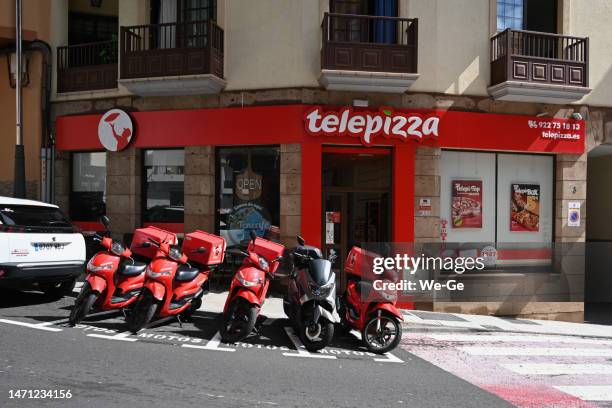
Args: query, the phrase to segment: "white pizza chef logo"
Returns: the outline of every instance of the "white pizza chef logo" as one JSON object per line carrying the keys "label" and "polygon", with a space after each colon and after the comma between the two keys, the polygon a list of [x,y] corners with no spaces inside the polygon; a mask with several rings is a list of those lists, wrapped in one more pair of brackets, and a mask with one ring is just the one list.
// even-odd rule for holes
{"label": "white pizza chef logo", "polygon": [[126,148],[129,144],[133,135],[133,124],[131,118],[125,111],[118,109],[112,109],[105,113],[99,121],[98,130],[98,136],[101,144],[109,151],[120,151]]}

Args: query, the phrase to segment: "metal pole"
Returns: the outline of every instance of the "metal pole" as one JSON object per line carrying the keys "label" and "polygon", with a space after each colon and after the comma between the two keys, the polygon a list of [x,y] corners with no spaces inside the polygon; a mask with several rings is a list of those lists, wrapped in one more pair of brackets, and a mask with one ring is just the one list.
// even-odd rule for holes
{"label": "metal pole", "polygon": [[25,162],[23,140],[23,133],[22,94],[22,0],[16,0],[16,55],[17,59],[16,70],[16,134],[15,157],[14,192],[14,197],[19,198],[26,198]]}

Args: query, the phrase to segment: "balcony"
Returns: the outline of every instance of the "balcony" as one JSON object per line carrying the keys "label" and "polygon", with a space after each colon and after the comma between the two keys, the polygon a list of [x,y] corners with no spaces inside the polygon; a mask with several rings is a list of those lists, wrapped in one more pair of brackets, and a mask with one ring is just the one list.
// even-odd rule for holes
{"label": "balcony", "polygon": [[495,100],[552,103],[567,103],[579,100],[591,91],[588,87],[588,38],[576,37],[554,34],[508,29],[494,36],[491,40],[491,85],[488,90]]}
{"label": "balcony", "polygon": [[322,25],[321,76],[319,81],[326,89],[337,90],[403,93],[414,83],[419,76],[417,72],[418,39],[418,20],[405,18],[344,14],[326,13]]}
{"label": "balcony", "polygon": [[193,22],[167,23],[126,27],[121,27],[120,49],[121,61],[120,83],[133,93],[143,96],[170,96],[219,93],[227,84],[223,78],[224,38],[223,30],[211,20]]}
{"label": "balcony", "polygon": [[117,41],[106,41],[93,43],[58,47],[57,54],[57,64],[58,80],[57,87],[59,93],[90,91],[117,88]]}

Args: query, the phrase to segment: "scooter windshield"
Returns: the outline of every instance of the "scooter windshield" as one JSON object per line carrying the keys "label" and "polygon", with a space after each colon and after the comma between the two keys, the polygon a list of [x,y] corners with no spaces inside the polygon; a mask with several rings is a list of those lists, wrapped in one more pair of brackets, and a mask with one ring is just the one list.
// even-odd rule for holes
{"label": "scooter windshield", "polygon": [[331,266],[331,262],[325,259],[315,259],[309,261],[309,269],[310,276],[313,282],[320,286],[322,286],[328,283],[330,279],[332,273]]}

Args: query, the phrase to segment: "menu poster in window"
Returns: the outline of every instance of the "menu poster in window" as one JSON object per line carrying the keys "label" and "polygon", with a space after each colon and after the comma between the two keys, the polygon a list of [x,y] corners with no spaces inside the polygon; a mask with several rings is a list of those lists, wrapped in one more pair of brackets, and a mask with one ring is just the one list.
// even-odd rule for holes
{"label": "menu poster in window", "polygon": [[452,180],[452,218],[451,222],[452,228],[482,228],[482,180]]}
{"label": "menu poster in window", "polygon": [[540,205],[540,184],[523,184],[513,183],[511,189],[511,217],[510,230],[514,232],[539,232]]}

